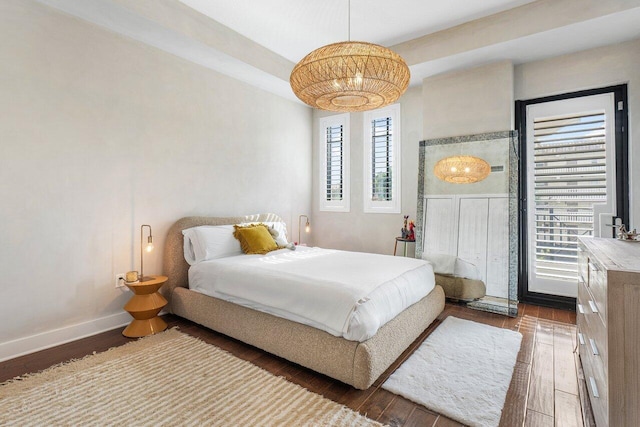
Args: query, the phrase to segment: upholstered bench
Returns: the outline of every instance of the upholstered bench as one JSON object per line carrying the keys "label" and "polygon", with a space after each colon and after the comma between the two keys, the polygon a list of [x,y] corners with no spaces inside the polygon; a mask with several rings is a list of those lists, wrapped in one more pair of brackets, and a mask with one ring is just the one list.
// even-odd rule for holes
{"label": "upholstered bench", "polygon": [[486,294],[486,288],[475,265],[459,258],[453,255],[424,253],[422,258],[430,263],[433,267],[435,275],[435,282],[443,288],[446,297],[454,300],[471,301],[484,297]]}

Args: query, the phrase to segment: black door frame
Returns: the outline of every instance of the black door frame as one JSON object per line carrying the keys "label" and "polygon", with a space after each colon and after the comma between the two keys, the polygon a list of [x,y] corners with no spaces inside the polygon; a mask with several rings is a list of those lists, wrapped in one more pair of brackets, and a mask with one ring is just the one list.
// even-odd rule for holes
{"label": "black door frame", "polygon": [[520,101],[515,102],[515,118],[519,141],[519,199],[518,203],[519,211],[518,218],[520,238],[519,243],[518,284],[518,298],[522,302],[559,308],[565,308],[575,310],[576,299],[571,297],[559,296],[534,292],[530,292],[528,288],[528,235],[527,212],[527,190],[526,109],[529,105],[609,93],[614,93],[616,165],[616,187],[617,217],[622,219],[623,223],[628,225],[629,214],[628,147],[628,119],[627,84],[618,85]]}

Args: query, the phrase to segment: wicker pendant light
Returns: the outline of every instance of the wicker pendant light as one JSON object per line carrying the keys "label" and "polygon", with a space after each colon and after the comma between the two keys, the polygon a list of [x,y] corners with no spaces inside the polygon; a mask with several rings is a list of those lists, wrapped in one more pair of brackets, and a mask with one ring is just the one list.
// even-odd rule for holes
{"label": "wicker pendant light", "polygon": [[341,112],[352,112],[376,109],[394,102],[406,91],[410,78],[409,68],[401,56],[385,47],[373,43],[347,41],[327,45],[313,51],[303,58],[294,68],[290,76],[290,84],[297,97],[310,106],[325,110]]}
{"label": "wicker pendant light", "polygon": [[490,166],[484,159],[472,156],[463,155],[447,157],[442,159],[437,162],[434,168],[434,175],[441,180],[451,183],[460,184],[468,184],[478,182],[484,180],[489,174],[491,170]]}

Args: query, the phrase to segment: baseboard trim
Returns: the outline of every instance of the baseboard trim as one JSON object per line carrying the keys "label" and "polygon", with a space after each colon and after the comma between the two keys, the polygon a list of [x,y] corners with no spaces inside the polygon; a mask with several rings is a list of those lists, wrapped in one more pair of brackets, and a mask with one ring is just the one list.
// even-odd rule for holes
{"label": "baseboard trim", "polygon": [[73,341],[124,326],[131,321],[131,317],[128,312],[123,312],[68,326],[2,343],[0,343],[0,362],[4,361]]}
{"label": "baseboard trim", "polygon": [[576,297],[570,297],[530,292],[526,292],[519,300],[520,302],[547,307],[576,311]]}

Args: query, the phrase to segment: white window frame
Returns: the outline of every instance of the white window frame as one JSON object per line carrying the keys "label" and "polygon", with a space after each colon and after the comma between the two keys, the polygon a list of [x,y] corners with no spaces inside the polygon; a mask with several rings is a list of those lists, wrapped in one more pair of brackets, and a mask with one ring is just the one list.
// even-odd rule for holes
{"label": "white window frame", "polygon": [[[348,112],[344,114],[335,115],[319,118],[319,157],[320,161],[319,174],[319,210],[331,212],[350,212],[350,116]],[[327,166],[326,143],[326,129],[329,127],[343,125],[342,157],[343,155],[342,183],[342,200],[338,200],[330,201],[326,200],[326,193],[327,179],[326,174]]]}
{"label": "white window frame", "polygon": [[[401,156],[401,115],[400,104],[394,104],[380,109],[369,111],[364,114],[364,160],[363,169],[364,173],[363,202],[363,208],[365,213],[401,213],[401,183],[402,179]],[[371,197],[372,181],[372,163],[371,159],[372,151],[372,135],[371,122],[375,119],[383,118],[386,117],[391,117],[392,121],[392,157],[393,161],[392,178],[392,201],[373,201]]]}

